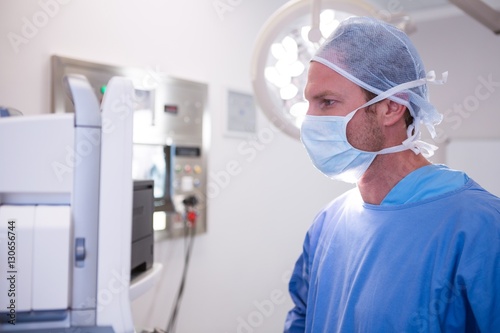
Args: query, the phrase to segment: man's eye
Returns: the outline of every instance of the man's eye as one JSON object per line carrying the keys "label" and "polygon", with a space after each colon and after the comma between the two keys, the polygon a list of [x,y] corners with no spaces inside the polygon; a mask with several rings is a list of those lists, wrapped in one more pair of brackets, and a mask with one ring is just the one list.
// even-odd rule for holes
{"label": "man's eye", "polygon": [[323,99],[321,104],[322,104],[323,107],[328,107],[332,106],[335,102],[334,100],[328,99]]}

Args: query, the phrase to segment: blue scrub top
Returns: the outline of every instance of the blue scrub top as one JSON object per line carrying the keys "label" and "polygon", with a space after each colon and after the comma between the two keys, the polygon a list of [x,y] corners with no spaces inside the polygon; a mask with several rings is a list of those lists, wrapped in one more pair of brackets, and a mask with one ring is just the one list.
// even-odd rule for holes
{"label": "blue scrub top", "polygon": [[443,165],[430,165],[415,170],[397,184],[386,197],[381,205],[372,205],[363,202],[358,189],[354,188],[333,201],[318,214],[305,239],[302,254],[297,261],[289,285],[290,294],[296,306],[288,314],[285,326],[285,333],[305,333],[388,332],[407,333],[430,332],[500,332],[500,213],[500,199],[489,193],[462,172],[452,170]]}

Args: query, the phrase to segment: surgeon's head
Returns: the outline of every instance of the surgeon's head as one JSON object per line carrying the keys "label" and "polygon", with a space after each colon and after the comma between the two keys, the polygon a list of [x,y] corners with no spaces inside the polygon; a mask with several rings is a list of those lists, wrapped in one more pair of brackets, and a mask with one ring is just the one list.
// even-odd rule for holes
{"label": "surgeon's head", "polygon": [[434,126],[440,122],[442,117],[428,101],[427,82],[436,81],[430,75],[426,75],[422,62],[415,48],[406,34],[393,26],[373,18],[355,17],[343,21],[312,58],[304,94],[309,103],[309,108],[301,127],[301,139],[314,165],[330,178],[353,182],[357,182],[378,155],[391,154],[410,150],[417,155],[421,153],[425,157],[431,157],[436,147],[420,140],[420,124],[424,122],[433,137],[435,133]]}
{"label": "surgeon's head", "polygon": [[[376,19],[367,17],[352,17],[343,21],[335,31],[324,43],[316,53],[312,60],[323,64],[367,91],[377,95],[387,91],[392,88],[402,84],[426,78],[426,72],[422,61],[414,45],[405,33],[392,25]],[[441,121],[442,117],[428,101],[427,85],[423,84],[400,90],[387,98],[407,106],[411,115],[427,125],[432,134],[435,125]]]}

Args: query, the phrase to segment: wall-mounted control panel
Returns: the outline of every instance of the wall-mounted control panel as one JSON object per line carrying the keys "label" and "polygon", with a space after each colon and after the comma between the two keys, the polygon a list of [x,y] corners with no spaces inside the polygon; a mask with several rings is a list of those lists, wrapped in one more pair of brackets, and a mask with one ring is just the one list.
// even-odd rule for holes
{"label": "wall-mounted control panel", "polygon": [[[209,123],[206,105],[208,92],[208,85],[202,83],[169,77],[157,70],[112,66],[57,56],[52,56],[52,112],[74,112],[71,100],[64,94],[63,77],[68,74],[80,74],[86,76],[100,100],[103,96],[108,80],[114,76],[124,76],[133,80],[135,93],[133,101],[123,100],[116,103],[116,112],[120,112],[120,103],[132,103],[134,108],[133,178],[138,180],[149,179],[154,180],[154,198],[155,204],[154,223],[157,237],[172,237],[185,236],[186,209],[195,213],[195,233],[205,232],[207,227],[207,156],[209,152]],[[186,198],[190,203],[194,197],[196,205],[186,204]],[[103,123],[103,130],[111,130],[106,128]]]}

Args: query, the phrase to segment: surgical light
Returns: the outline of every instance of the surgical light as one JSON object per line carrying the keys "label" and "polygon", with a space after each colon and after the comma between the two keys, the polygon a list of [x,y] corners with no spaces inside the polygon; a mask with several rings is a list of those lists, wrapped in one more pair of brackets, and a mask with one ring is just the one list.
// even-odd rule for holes
{"label": "surgical light", "polygon": [[294,84],[290,84],[280,89],[280,95],[283,100],[290,100],[297,96],[298,90],[298,89]]}

